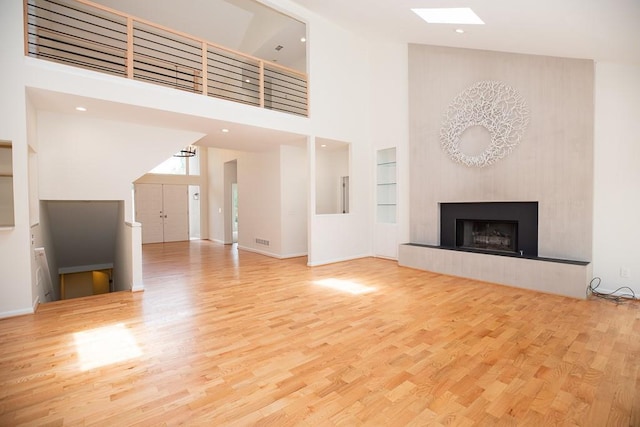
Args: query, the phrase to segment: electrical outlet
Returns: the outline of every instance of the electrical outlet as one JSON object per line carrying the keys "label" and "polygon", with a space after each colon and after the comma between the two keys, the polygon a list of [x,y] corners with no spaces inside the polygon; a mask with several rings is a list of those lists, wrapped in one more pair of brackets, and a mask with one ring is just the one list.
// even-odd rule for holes
{"label": "electrical outlet", "polygon": [[630,269],[627,267],[621,267],[620,270],[620,277],[625,278],[630,278]]}

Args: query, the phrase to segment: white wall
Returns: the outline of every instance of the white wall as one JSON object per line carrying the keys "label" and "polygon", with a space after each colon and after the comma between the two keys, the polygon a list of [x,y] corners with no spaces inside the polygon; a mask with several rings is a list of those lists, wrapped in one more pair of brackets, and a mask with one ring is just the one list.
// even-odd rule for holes
{"label": "white wall", "polygon": [[286,257],[306,255],[308,248],[307,230],[308,222],[307,196],[309,185],[309,179],[306,149],[292,146],[280,146],[281,179],[280,189],[281,197],[281,227],[282,233],[281,256]]}
{"label": "white wall", "polygon": [[[304,255],[307,251],[307,211],[308,169],[306,161],[306,149],[284,145],[270,151],[253,153],[214,149],[209,149],[209,197],[212,203],[209,216],[211,235],[210,239],[222,243],[231,243],[231,195],[230,190],[232,181],[238,183],[239,224],[238,243],[239,248],[281,258]],[[268,240],[270,245],[257,243],[255,239]]]}
{"label": "white wall", "polygon": [[[640,211],[640,65],[605,63],[596,63],[595,100],[594,230],[593,275],[602,279],[601,290],[614,290],[621,286],[629,286],[640,297],[640,230],[638,226]],[[629,270],[629,278],[621,277],[621,268]]]}
{"label": "white wall", "polygon": [[0,230],[0,318],[4,317],[33,312],[33,306],[30,240],[30,229],[28,171],[28,156],[26,102],[24,89],[23,58],[23,6],[21,1],[0,1],[0,62],[2,66],[2,76],[0,83],[0,140],[11,141],[13,145],[13,182],[15,227],[7,230]]}
{"label": "white wall", "polygon": [[[39,200],[38,175],[37,136],[37,126],[36,121],[37,113],[35,108],[28,98],[26,99],[27,125],[28,159],[27,165],[28,169],[29,205],[29,223],[31,227],[31,259],[34,260],[31,264],[31,279],[33,306],[37,309],[37,304],[54,300],[58,291],[54,285],[57,282],[53,280],[51,272],[47,273],[43,268],[44,262],[35,251],[35,249],[44,247],[43,230],[39,222],[40,213]],[[45,284],[51,281],[52,293]],[[45,259],[49,256],[45,251],[44,255]],[[50,260],[46,260],[48,266]],[[48,291],[50,295],[46,295]]]}
{"label": "white wall", "polygon": [[[372,229],[372,195],[371,172],[373,159],[370,146],[363,143],[352,143],[350,149],[349,183],[350,187],[350,208],[348,214],[316,214],[316,192],[315,183],[312,183],[309,196],[310,202],[311,219],[309,229],[309,242],[308,265],[312,266],[358,258],[371,255]],[[311,148],[309,153],[310,163],[310,176],[316,176],[316,150]],[[307,146],[315,148],[315,137]]]}
{"label": "white wall", "polygon": [[[238,188],[238,247],[275,256],[280,256],[282,247],[281,234],[281,205],[280,182],[280,155],[278,149],[272,151],[256,153],[244,153],[238,160],[237,168]],[[255,239],[268,240],[268,245],[257,243]]]}
{"label": "white wall", "polygon": [[35,247],[44,247],[45,253],[49,269],[50,278],[54,292],[53,299],[58,301],[60,298],[60,281],[58,273],[59,266],[57,261],[58,257],[56,251],[50,225],[48,208],[46,203],[41,203],[39,207],[39,224],[37,227],[37,239]]}
{"label": "white wall", "polygon": [[83,117],[81,113],[75,114],[63,114],[41,111],[38,115],[39,178],[40,198],[44,200],[125,200],[125,220],[131,221],[131,183],[181,148],[195,142],[204,135],[200,133],[146,126],[129,123]]}
{"label": "white wall", "polygon": [[121,221],[118,222],[118,228],[116,240],[116,249],[114,267],[114,291],[140,291],[144,289],[142,273],[142,252],[141,223],[124,222],[124,215],[123,204],[121,204],[120,217]]}
{"label": "white wall", "polygon": [[[309,247],[308,265],[316,265],[372,255],[372,166],[370,111],[376,105],[375,93],[372,89],[369,74],[372,68],[386,65],[370,63],[369,48],[375,44],[321,18],[312,17],[309,26],[309,67],[311,79],[310,97],[312,102],[311,115],[313,122],[313,137],[348,142],[351,146],[349,174],[350,180],[350,210],[349,214],[316,215],[316,190],[313,181],[309,190],[310,204]],[[316,169],[315,149],[309,153],[310,161],[310,175],[315,177]],[[316,144],[313,138],[311,148]],[[397,76],[402,80],[405,76]]]}
{"label": "white wall", "polygon": [[[398,255],[398,244],[409,242],[409,166],[408,101],[409,92],[408,83],[408,45],[397,43],[379,42],[371,47],[369,55],[371,63],[377,65],[371,68],[370,84],[371,90],[375,92],[375,107],[371,111],[370,123],[372,128],[371,137],[374,152],[381,149],[396,147],[397,175],[397,220],[396,224],[378,223],[374,220],[374,232],[373,255],[396,259]],[[372,181],[375,186],[375,168],[372,175]]]}

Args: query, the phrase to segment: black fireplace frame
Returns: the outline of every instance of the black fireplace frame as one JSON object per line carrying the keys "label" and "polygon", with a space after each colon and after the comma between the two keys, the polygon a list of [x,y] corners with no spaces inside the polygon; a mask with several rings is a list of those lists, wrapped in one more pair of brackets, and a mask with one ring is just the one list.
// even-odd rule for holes
{"label": "black fireplace frame", "polygon": [[538,202],[465,202],[463,203],[440,203],[440,246],[448,248],[479,252],[491,252],[490,250],[470,249],[464,249],[456,247],[456,220],[479,220],[513,222],[517,222],[517,244],[516,253],[529,257],[538,257]]}

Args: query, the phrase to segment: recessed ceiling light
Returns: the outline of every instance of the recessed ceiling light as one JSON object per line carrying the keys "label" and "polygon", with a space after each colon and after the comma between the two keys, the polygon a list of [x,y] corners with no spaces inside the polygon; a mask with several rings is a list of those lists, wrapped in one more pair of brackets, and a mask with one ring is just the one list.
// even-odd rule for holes
{"label": "recessed ceiling light", "polygon": [[229,129],[225,128],[224,128],[220,130],[224,133],[228,133],[229,131]]}
{"label": "recessed ceiling light", "polygon": [[455,32],[460,34],[464,33],[464,30],[459,28],[455,30]]}
{"label": "recessed ceiling light", "polygon": [[88,110],[85,107],[79,106],[75,108],[78,111],[84,112]]}
{"label": "recessed ceiling light", "polygon": [[250,83],[250,79],[245,79],[245,82]]}
{"label": "recessed ceiling light", "polygon": [[415,8],[410,9],[428,23],[460,24],[469,24],[482,25],[485,23],[469,8]]}
{"label": "recessed ceiling light", "polygon": [[326,148],[328,146],[325,144],[321,144],[322,149],[323,148]]}
{"label": "recessed ceiling light", "polygon": [[305,37],[301,37],[300,40],[300,41],[304,43],[305,41],[306,43],[306,38]]}

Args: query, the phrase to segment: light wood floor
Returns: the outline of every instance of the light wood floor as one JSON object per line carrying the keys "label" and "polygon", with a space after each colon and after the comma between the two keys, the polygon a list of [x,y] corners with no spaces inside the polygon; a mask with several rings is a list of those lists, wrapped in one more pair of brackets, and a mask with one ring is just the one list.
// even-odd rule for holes
{"label": "light wood floor", "polygon": [[640,426],[640,303],[616,304],[601,300],[582,301],[402,268],[389,260],[365,259],[312,268],[306,267],[306,259],[277,260],[205,241],[144,246],[144,293],[117,293],[42,305],[35,315],[0,320],[0,426],[33,425],[269,425],[280,426],[523,425]]}

